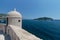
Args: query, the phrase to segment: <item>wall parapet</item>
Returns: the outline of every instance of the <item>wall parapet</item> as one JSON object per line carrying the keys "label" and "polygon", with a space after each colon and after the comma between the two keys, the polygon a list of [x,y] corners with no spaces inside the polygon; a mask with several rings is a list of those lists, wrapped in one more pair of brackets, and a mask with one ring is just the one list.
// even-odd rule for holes
{"label": "wall parapet", "polygon": [[43,40],[30,33],[19,27],[13,25],[9,25],[7,28],[7,35],[8,33],[11,37],[11,40]]}
{"label": "wall parapet", "polygon": [[20,37],[21,39],[21,35],[19,30],[20,28],[10,25],[7,27],[7,35],[8,33],[11,37],[11,40],[21,40]]}

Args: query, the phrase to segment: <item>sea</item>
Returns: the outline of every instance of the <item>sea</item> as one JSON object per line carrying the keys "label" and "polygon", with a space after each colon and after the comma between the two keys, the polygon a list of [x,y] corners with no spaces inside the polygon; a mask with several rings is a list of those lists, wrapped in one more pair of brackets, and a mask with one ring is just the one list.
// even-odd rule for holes
{"label": "sea", "polygon": [[[22,20],[22,28],[31,33],[39,38],[43,39],[44,40],[60,40],[60,20],[55,20],[49,21],[51,20],[46,21],[38,20]],[[3,22],[1,19],[0,23],[5,23],[6,25],[6,23],[5,19]]]}

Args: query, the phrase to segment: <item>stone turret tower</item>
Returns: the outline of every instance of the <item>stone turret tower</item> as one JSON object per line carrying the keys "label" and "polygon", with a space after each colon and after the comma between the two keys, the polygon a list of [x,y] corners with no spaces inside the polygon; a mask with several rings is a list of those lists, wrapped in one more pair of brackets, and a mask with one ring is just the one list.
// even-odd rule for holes
{"label": "stone turret tower", "polygon": [[22,16],[18,11],[17,12],[15,8],[13,11],[8,12],[7,19],[8,17],[8,25],[13,25],[18,27],[22,27]]}

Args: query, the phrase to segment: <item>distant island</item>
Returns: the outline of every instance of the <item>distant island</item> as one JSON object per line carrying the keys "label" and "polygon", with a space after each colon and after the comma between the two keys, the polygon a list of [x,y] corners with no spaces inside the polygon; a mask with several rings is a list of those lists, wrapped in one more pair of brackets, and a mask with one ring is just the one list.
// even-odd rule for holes
{"label": "distant island", "polygon": [[0,13],[0,17],[4,17],[2,16],[6,17],[8,15],[6,14]]}
{"label": "distant island", "polygon": [[46,21],[51,20],[52,22],[53,18],[45,17],[39,17],[41,18],[37,18],[33,20],[42,20]]}
{"label": "distant island", "polygon": [[6,19],[7,14],[1,13],[0,14],[0,20]]}

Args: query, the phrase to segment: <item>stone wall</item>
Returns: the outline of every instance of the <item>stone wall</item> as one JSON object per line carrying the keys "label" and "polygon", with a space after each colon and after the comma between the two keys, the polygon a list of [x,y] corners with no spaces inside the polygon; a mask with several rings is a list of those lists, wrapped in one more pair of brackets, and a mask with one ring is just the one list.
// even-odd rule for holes
{"label": "stone wall", "polygon": [[[18,31],[17,31],[18,29],[16,29],[16,27],[10,25],[10,26],[7,27],[7,34],[9,34],[11,38],[11,40],[20,40],[20,35],[18,34]],[[19,36],[18,35],[19,35]]]}
{"label": "stone wall", "polygon": [[3,31],[5,34],[5,28],[6,24],[0,24],[0,31]]}
{"label": "stone wall", "polygon": [[39,38],[30,33],[19,27],[12,25],[8,25],[7,30],[7,34],[9,34],[11,38],[11,40],[43,40]]}

